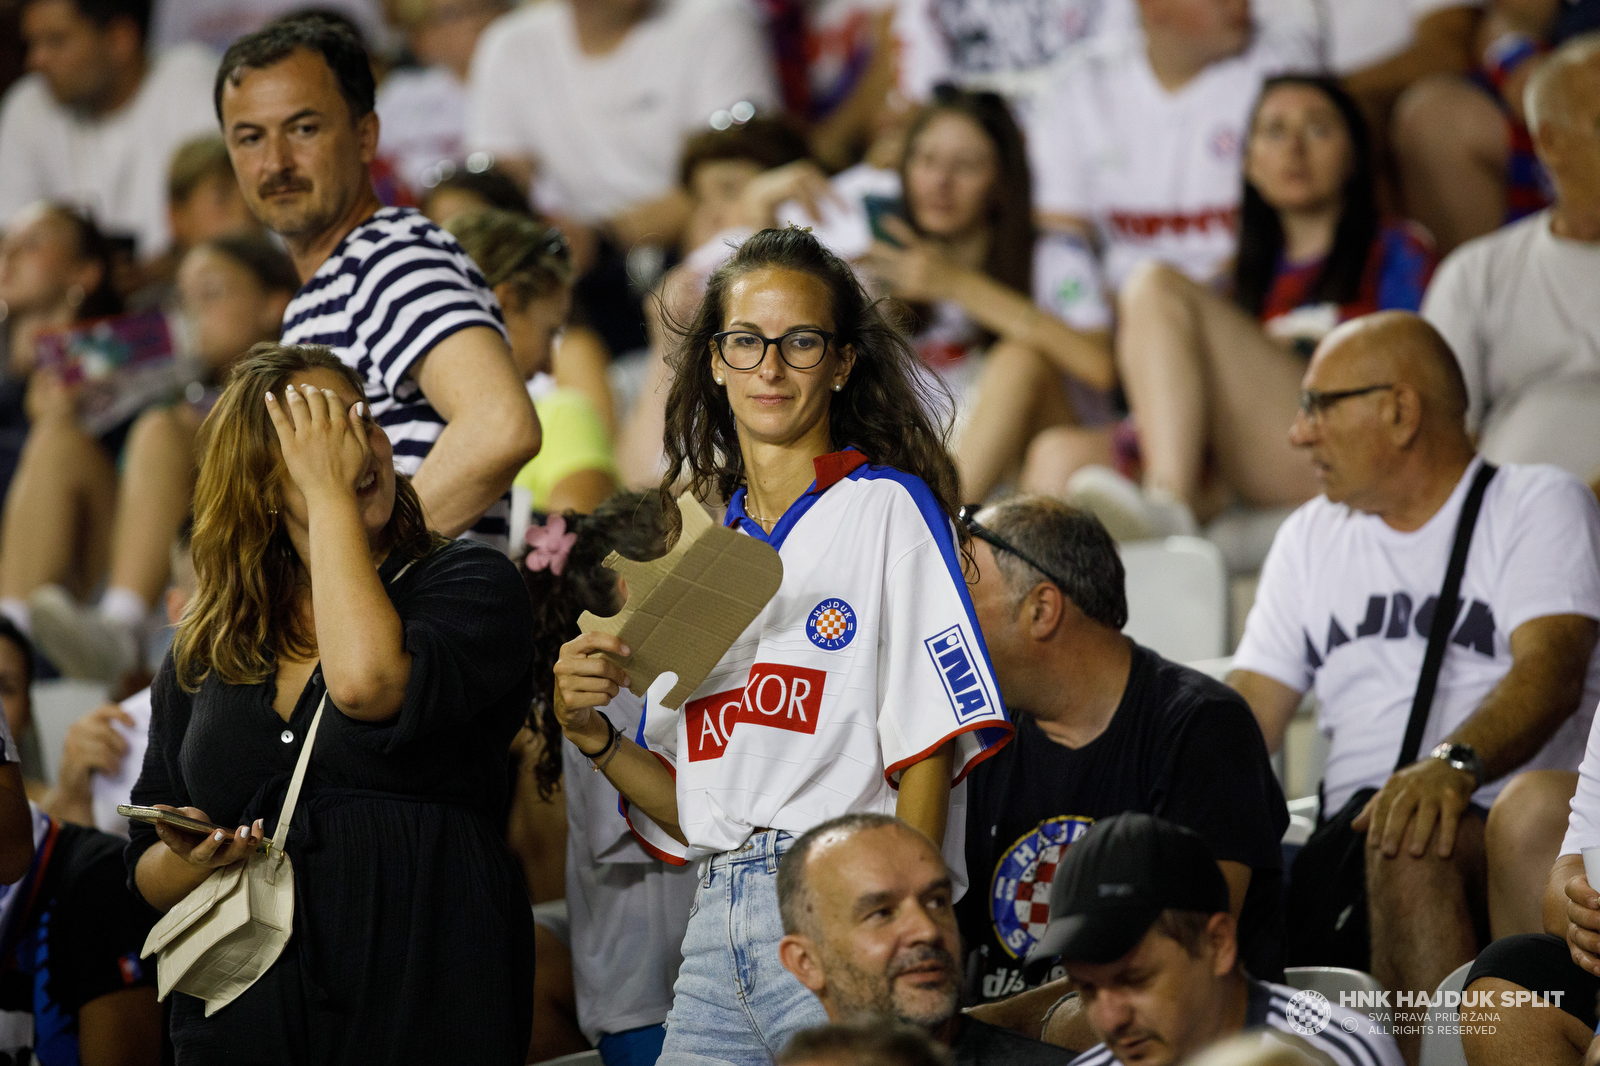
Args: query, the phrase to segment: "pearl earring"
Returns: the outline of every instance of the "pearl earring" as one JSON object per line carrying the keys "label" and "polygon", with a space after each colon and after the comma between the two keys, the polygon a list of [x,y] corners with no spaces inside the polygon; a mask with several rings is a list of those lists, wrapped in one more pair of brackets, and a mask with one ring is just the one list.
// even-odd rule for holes
{"label": "pearl earring", "polygon": [[721,378],[714,378],[715,384],[721,387],[724,383],[724,380]]}
{"label": "pearl earring", "polygon": [[837,392],[841,391],[843,387],[843,383],[837,383],[833,385],[833,391]]}

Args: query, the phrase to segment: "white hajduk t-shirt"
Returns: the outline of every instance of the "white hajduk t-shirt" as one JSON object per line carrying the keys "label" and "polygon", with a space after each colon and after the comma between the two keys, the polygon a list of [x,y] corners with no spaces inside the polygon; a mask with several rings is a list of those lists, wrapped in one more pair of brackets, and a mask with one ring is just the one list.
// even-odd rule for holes
{"label": "white hajduk t-shirt", "polygon": [[0,106],[0,228],[6,227],[22,208],[45,198],[70,203],[87,211],[107,235],[134,237],[136,256],[146,260],[165,251],[170,243],[167,197],[168,166],[176,149],[192,138],[218,132],[211,96],[218,62],[213,54],[193,45],[173,49],[152,63],[135,96],[117,111],[101,118],[86,118],[56,102],[42,76],[32,73],[14,84]]}
{"label": "white hajduk t-shirt", "polygon": [[968,596],[954,527],[921,479],[866,462],[859,452],[848,450],[817,459],[818,482],[795,502],[768,535],[745,515],[743,488],[730,501],[725,523],[773,544],[785,565],[780,589],[678,712],[649,706],[639,740],[662,759],[676,778],[678,814],[687,849],[634,807],[629,823],[654,854],[677,863],[735,849],[758,827],[800,834],[839,814],[863,812],[893,813],[899,772],[954,741],[956,752],[944,855],[960,888],[964,886],[965,775],[1013,734]]}
{"label": "white hajduk t-shirt", "polygon": [[910,100],[926,100],[939,82],[994,89],[1016,100],[1030,96],[1044,83],[1049,66],[1080,42],[1138,31],[1137,9],[1132,0],[904,0],[897,6],[893,30],[897,51],[897,87]]}
{"label": "white hajduk t-shirt", "polygon": [[426,173],[442,161],[458,162],[464,156],[467,97],[466,88],[447,67],[437,66],[399,70],[388,76],[378,90],[374,107],[380,122],[379,155],[391,161],[402,181],[415,193],[424,190]]}
{"label": "white hajduk t-shirt", "polygon": [[1235,251],[1237,214],[1242,194],[1242,152],[1251,111],[1264,78],[1286,70],[1310,68],[1315,63],[1312,43],[1298,36],[1260,37],[1243,54],[1210,65],[1175,93],[1164,89],[1152,71],[1142,37],[1120,36],[1093,42],[1077,52],[1036,100],[1028,131],[1036,206],[1041,213],[1083,218],[1096,228],[1109,288],[1118,290],[1136,265],[1152,259],[1167,262],[1200,282],[1218,276]]}
{"label": "white hajduk t-shirt", "polygon": [[[571,924],[571,950],[579,1027],[593,1044],[603,1035],[662,1023],[671,1007],[683,940],[697,884],[696,869],[664,862],[647,854],[621,814],[618,793],[603,774],[592,772],[590,761],[569,741],[563,741],[563,779],[568,825],[565,878],[567,906]],[[604,710],[617,729],[632,736],[643,715],[643,701],[624,690]]]}
{"label": "white hajduk t-shirt", "polygon": [[662,0],[609,54],[589,57],[580,52],[570,2],[554,0],[527,6],[494,22],[479,41],[472,65],[466,138],[468,147],[505,157],[534,159],[538,167],[537,200],[541,206],[588,221],[609,218],[627,207],[665,195],[678,182],[676,170],[685,135],[705,127],[713,113],[745,100],[764,110],[778,103],[767,40],[751,0]]}
{"label": "white hajduk t-shirt", "polygon": [[[1382,786],[1398,758],[1426,648],[1427,633],[1451,552],[1462,502],[1482,459],[1474,459],[1446,503],[1418,531],[1397,532],[1381,519],[1317,497],[1294,512],[1276,534],[1233,666],[1272,678],[1300,693],[1314,685],[1320,705],[1319,726],[1331,741],[1323,785],[1324,811],[1336,811],[1360,788]],[[1474,713],[1511,667],[1510,634],[1533,618],[1568,614],[1600,619],[1600,505],[1582,482],[1553,466],[1505,464],[1487,487],[1462,578],[1458,618],[1446,653],[1420,750],[1424,755]],[[1519,769],[1575,769],[1600,695],[1599,648],[1590,663],[1581,704],[1536,756]],[[1505,776],[1478,789],[1473,800],[1487,808],[1509,779]]]}
{"label": "white hajduk t-shirt", "polygon": [[1493,423],[1498,408],[1509,408],[1523,388],[1561,378],[1600,375],[1600,242],[1580,242],[1557,237],[1550,230],[1550,211],[1544,211],[1465,244],[1449,255],[1435,272],[1420,312],[1445,338],[1461,365],[1469,393],[1468,427],[1477,431]]}
{"label": "white hajduk t-shirt", "polygon": [[110,775],[96,772],[91,775],[92,808],[95,828],[123,837],[128,837],[128,819],[117,811],[118,805],[130,803],[132,790],[141,772],[147,747],[152,711],[151,689],[147,687],[122,701],[120,708],[135,720],[132,727],[118,721],[112,721],[112,728],[124,738],[128,746],[117,773]]}

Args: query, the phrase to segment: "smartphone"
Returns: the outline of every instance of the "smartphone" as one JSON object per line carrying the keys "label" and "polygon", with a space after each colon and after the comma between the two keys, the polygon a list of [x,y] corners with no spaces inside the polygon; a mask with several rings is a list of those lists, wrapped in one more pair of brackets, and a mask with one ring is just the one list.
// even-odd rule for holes
{"label": "smartphone", "polygon": [[886,196],[869,194],[863,196],[863,205],[867,215],[870,230],[874,238],[898,247],[902,244],[884,227],[884,219],[891,217],[906,221],[906,216],[903,198],[898,196]]}
{"label": "smartphone", "polygon": [[153,823],[164,823],[179,829],[201,835],[210,835],[220,830],[232,837],[236,830],[229,830],[217,825],[189,817],[179,813],[154,807],[119,804],[116,810],[119,814],[131,820],[138,820]]}

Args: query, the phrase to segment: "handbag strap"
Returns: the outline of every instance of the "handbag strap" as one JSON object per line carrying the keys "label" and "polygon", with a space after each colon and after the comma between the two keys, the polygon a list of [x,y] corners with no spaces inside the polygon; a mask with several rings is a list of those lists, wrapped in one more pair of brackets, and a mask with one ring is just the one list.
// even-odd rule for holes
{"label": "handbag strap", "polygon": [[[306,735],[305,741],[290,782],[278,820],[270,850],[280,856],[284,856],[290,826],[310,759],[316,735],[328,698],[326,688]],[[398,581],[414,563],[413,559],[397,572],[391,582]]]}
{"label": "handbag strap", "polygon": [[1499,469],[1485,460],[1478,469],[1463,504],[1456,528],[1454,542],[1443,585],[1431,619],[1425,655],[1396,769],[1401,769],[1416,761],[1431,708],[1442,663],[1458,609],[1459,590],[1474,529],[1486,488]]}

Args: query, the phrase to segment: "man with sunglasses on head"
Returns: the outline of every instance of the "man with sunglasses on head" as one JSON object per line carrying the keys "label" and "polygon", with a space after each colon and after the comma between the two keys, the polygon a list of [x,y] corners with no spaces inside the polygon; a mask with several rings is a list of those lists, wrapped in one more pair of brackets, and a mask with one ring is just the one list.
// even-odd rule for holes
{"label": "man with sunglasses on head", "polygon": [[977,579],[969,589],[1001,694],[1014,716],[1015,740],[969,775],[966,857],[973,888],[957,905],[967,957],[967,999],[979,1001],[1013,1000],[980,1010],[981,1017],[1037,1037],[1048,1009],[1044,1038],[1082,1052],[1096,1041],[1071,1004],[1058,960],[1026,961],[1047,924],[1051,878],[1076,840],[1098,821],[1129,810],[1160,816],[1199,832],[1219,860],[1247,969],[1262,979],[1281,980],[1281,838],[1289,819],[1259,728],[1245,703],[1225,685],[1137,644],[1121,632],[1127,618],[1123,567],[1111,537],[1094,517],[1048,497],[1018,497],[977,512],[966,508],[961,516],[972,538]]}
{"label": "man with sunglasses on head", "polygon": [[[1430,992],[1456,967],[1477,955],[1487,923],[1495,936],[1538,929],[1538,901],[1566,819],[1531,832],[1526,801],[1487,811],[1515,772],[1535,769],[1576,769],[1600,691],[1595,648],[1600,621],[1600,505],[1579,480],[1552,466],[1503,464],[1487,483],[1467,548],[1454,614],[1415,761],[1397,769],[1460,516],[1483,464],[1465,427],[1468,391],[1451,350],[1434,328],[1413,314],[1386,312],[1348,322],[1324,338],[1307,369],[1290,441],[1307,453],[1325,492],[1293,513],[1276,535],[1229,679],[1253,708],[1270,748],[1277,750],[1305,690],[1316,688],[1320,728],[1331,742],[1321,791],[1323,820],[1360,805],[1350,829],[1363,835],[1371,972],[1393,992]],[[1421,1036],[1399,1032],[1400,1049],[1414,1063]],[[1295,956],[1292,936],[1290,964],[1351,961]],[[1359,905],[1360,870],[1347,907]],[[1306,950],[1338,949],[1336,940]]]}

